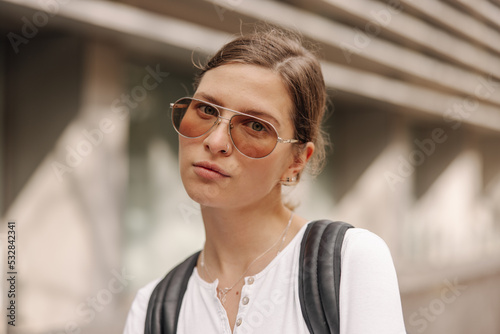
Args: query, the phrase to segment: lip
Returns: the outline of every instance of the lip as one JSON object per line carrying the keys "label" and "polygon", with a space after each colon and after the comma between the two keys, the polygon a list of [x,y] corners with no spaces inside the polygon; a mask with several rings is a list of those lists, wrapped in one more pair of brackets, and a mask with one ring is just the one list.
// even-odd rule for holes
{"label": "lip", "polygon": [[211,163],[207,161],[200,161],[202,162],[197,162],[193,164],[193,167],[195,167],[195,173],[204,178],[209,179],[213,179],[226,178],[231,176],[223,169],[216,164]]}

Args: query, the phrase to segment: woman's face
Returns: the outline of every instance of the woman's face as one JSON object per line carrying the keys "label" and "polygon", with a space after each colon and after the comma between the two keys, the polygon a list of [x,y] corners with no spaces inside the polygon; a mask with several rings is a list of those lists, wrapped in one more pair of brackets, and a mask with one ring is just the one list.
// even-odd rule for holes
{"label": "woman's face", "polygon": [[[278,144],[271,154],[261,159],[252,159],[243,155],[233,146],[228,131],[228,121],[224,120],[207,134],[201,137],[192,139],[179,136],[179,153],[181,177],[185,188],[190,197],[203,206],[218,208],[236,208],[251,205],[258,205],[281,199],[279,180],[296,174],[301,168],[294,157],[292,144]],[[282,139],[291,139],[294,135],[291,113],[293,105],[288,93],[279,76],[270,70],[259,66],[243,64],[228,64],[212,69],[205,73],[193,98],[245,113],[259,113],[259,117],[269,121],[273,124]],[[222,117],[229,118],[235,113],[219,107]]]}

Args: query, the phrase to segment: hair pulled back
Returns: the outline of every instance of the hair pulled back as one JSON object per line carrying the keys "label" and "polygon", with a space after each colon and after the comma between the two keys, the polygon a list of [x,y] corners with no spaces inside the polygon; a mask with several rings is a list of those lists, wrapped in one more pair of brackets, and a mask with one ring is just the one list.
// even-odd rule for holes
{"label": "hair pulled back", "polygon": [[195,82],[196,88],[206,72],[226,64],[237,63],[256,65],[272,70],[280,76],[289,93],[294,106],[290,114],[294,126],[295,138],[304,143],[311,142],[315,144],[315,151],[309,162],[308,170],[312,174],[318,174],[324,165],[326,138],[321,129],[321,122],[325,112],[326,98],[326,89],[320,65],[315,55],[309,50],[304,47],[301,38],[297,34],[272,28],[267,29],[238,37],[225,45],[204,65],[199,66],[201,71],[197,76]]}

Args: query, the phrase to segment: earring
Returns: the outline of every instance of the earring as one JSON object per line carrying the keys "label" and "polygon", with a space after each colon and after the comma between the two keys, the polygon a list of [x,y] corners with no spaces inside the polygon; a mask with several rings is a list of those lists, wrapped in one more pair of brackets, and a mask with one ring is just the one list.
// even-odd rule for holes
{"label": "earring", "polygon": [[293,178],[288,177],[284,180],[280,180],[280,183],[285,186],[292,186],[296,184],[298,182],[297,177],[296,175],[292,177]]}

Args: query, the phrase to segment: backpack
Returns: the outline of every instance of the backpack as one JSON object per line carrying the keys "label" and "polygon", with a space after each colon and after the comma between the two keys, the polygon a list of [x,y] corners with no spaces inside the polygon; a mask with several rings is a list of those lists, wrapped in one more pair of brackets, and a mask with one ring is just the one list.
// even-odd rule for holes
{"label": "backpack", "polygon": [[[339,334],[339,296],[341,261],[341,251],[343,239],[346,231],[354,226],[343,222],[334,222],[327,220],[318,220],[308,224],[301,243],[299,269],[299,296],[303,317],[311,334]],[[175,334],[183,297],[185,293],[189,279],[197,262],[200,252],[197,252],[170,271],[164,279],[156,286],[149,300],[145,324],[145,334]]]}

